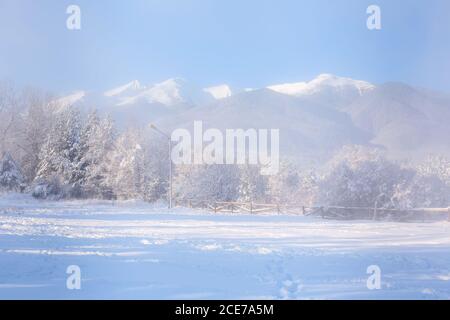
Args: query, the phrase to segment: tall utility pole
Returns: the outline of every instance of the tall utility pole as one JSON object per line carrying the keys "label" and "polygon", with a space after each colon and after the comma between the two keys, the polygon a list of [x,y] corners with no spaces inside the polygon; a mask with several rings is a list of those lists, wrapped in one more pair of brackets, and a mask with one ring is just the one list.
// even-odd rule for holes
{"label": "tall utility pole", "polygon": [[169,204],[168,206],[170,210],[172,208],[173,180],[173,167],[171,155],[172,149],[172,143],[170,135],[169,135],[158,128],[153,124],[150,124],[150,128],[154,130],[168,139],[169,151],[168,155],[169,157]]}

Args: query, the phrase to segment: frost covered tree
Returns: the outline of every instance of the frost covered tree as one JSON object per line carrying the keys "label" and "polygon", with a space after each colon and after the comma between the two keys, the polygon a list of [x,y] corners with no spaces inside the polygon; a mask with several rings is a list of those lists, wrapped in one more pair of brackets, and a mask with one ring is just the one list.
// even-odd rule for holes
{"label": "frost covered tree", "polygon": [[38,90],[29,88],[21,90],[16,90],[13,86],[4,83],[0,83],[0,153],[6,152],[12,156],[21,168],[23,176],[27,182],[31,182],[35,178],[37,167],[39,161],[38,157],[43,144],[48,134],[53,113],[56,108],[55,103],[49,95]]}
{"label": "frost covered tree", "polygon": [[19,167],[14,160],[8,153],[4,153],[1,159],[0,164],[0,190],[7,191],[16,191],[14,192],[22,191],[24,187],[24,178]]}
{"label": "frost covered tree", "polygon": [[446,207],[450,206],[450,186],[436,176],[424,176],[419,174],[415,174],[414,177],[409,180],[397,185],[392,196],[392,200],[396,208],[404,209],[415,208],[421,208]]}
{"label": "frost covered tree", "polygon": [[376,206],[380,208],[385,208],[392,207],[392,197],[399,184],[402,184],[409,180],[413,174],[410,170],[403,169],[401,166],[386,159],[384,155],[378,150],[355,146],[357,147],[346,147],[334,157],[327,171],[319,183],[319,191],[317,200],[319,204],[349,207],[371,207]]}
{"label": "frost covered tree", "polygon": [[141,199],[150,202],[165,198],[167,199],[169,172],[169,164],[168,141],[152,137],[149,133],[143,130],[133,129],[129,129],[120,135],[117,139],[114,145],[114,150],[110,153],[109,160],[110,173],[106,181],[108,185],[112,186],[114,194],[120,199]]}
{"label": "frost covered tree", "polygon": [[133,130],[127,130],[118,137],[114,145],[114,149],[110,154],[108,158],[109,170],[109,174],[106,178],[105,183],[111,187],[115,196],[119,199],[123,199],[138,198],[141,192],[140,185],[140,154],[142,149],[138,140],[138,133]]}
{"label": "frost covered tree", "polygon": [[71,196],[80,196],[81,181],[83,177],[82,169],[77,165],[80,158],[80,143],[81,123],[80,112],[72,108],[65,108],[55,115],[55,119],[45,142],[39,156],[39,162],[35,182],[43,183],[52,179],[56,176],[63,186],[67,186],[70,190]]}
{"label": "frost covered tree", "polygon": [[144,138],[141,144],[142,148],[141,159],[141,186],[142,198],[146,201],[153,202],[162,199],[168,200],[170,161],[168,150],[168,141],[163,138],[157,138],[148,133],[144,133]]}
{"label": "frost covered tree", "polygon": [[36,176],[40,160],[39,157],[50,130],[53,121],[53,113],[57,106],[55,102],[52,102],[51,97],[37,91],[29,91],[26,95],[24,103],[26,104],[26,109],[21,115],[21,119],[20,123],[17,127],[17,134],[18,138],[17,145],[20,147],[21,155],[20,161],[22,170],[25,177],[28,182],[33,181]]}
{"label": "frost covered tree", "polygon": [[110,153],[114,151],[114,145],[116,136],[113,122],[109,118],[101,120],[96,111],[92,111],[88,116],[86,122],[83,126],[80,133],[79,152],[76,161],[76,169],[79,174],[80,185],[82,186],[83,192],[87,197],[109,198],[113,198],[113,191],[111,186],[107,182],[108,176],[114,168],[110,167],[109,158]]}
{"label": "frost covered tree", "polygon": [[[110,119],[101,119],[94,110],[85,119],[79,110],[72,108],[64,108],[57,111],[53,116],[53,123],[50,127],[39,153],[39,160],[34,181],[36,191],[33,193],[38,197],[45,197],[59,192],[66,197],[80,197],[113,198],[112,188],[108,183],[108,177],[113,169],[109,164],[109,156],[114,147],[115,135],[114,125]],[[35,146],[39,145],[36,140]]]}
{"label": "frost covered tree", "polygon": [[443,157],[434,157],[417,167],[401,165],[388,160],[383,153],[376,149],[352,146],[354,147],[346,147],[334,157],[327,171],[322,178],[319,185],[318,203],[324,205],[334,205],[348,207],[360,207],[397,208],[402,209],[432,207],[446,207],[450,205],[450,186],[448,182],[450,163]]}
{"label": "frost covered tree", "polygon": [[294,164],[287,162],[281,164],[279,173],[269,177],[269,187],[270,201],[275,203],[284,204],[292,204],[313,205],[317,189],[318,178],[313,171],[309,171],[301,172]]}
{"label": "frost covered tree", "polygon": [[240,178],[239,166],[234,165],[198,165],[194,166],[179,166],[176,181],[176,188],[177,198],[185,199],[216,201],[235,201],[239,198]]}
{"label": "frost covered tree", "polygon": [[411,168],[415,174],[407,181],[397,186],[393,199],[397,207],[404,208],[446,207],[450,206],[450,160],[443,156],[430,156],[425,162]]}
{"label": "frost covered tree", "polygon": [[268,177],[261,174],[261,167],[257,165],[244,165],[240,167],[240,176],[239,197],[240,201],[248,202],[253,201],[266,201],[268,194]]}
{"label": "frost covered tree", "polygon": [[9,84],[1,81],[0,86],[0,153],[7,152],[11,154],[14,148],[14,144],[16,137],[14,130],[17,125],[18,120],[21,108],[19,99],[16,92],[13,87]]}
{"label": "frost covered tree", "polygon": [[424,163],[420,164],[416,167],[418,174],[422,176],[426,176],[430,177],[433,176],[438,178],[450,186],[450,159],[444,156],[440,155],[436,156],[430,156]]}

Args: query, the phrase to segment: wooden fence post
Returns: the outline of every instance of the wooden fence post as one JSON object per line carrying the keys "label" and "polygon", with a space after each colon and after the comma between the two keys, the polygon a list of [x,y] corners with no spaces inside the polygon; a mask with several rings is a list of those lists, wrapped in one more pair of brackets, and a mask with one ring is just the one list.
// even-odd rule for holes
{"label": "wooden fence post", "polygon": [[[238,212],[249,212],[250,214],[269,211],[272,212],[276,208],[278,214],[289,213],[289,205],[281,205],[280,203],[270,204],[259,204],[256,202],[256,208],[254,209],[253,201],[240,203],[211,201],[207,200],[196,200],[186,199],[181,200],[175,199],[173,200],[175,207],[187,205],[190,208],[199,208],[211,210],[213,209],[214,213],[223,212],[229,212],[233,213]],[[306,208],[310,209],[309,215],[314,215],[319,213],[323,219],[324,217],[334,218],[341,216],[338,214],[334,214],[329,210],[337,210],[341,209],[354,210],[364,210],[369,212],[372,211],[373,213],[372,219],[378,221],[381,213],[381,220],[384,214],[391,212],[407,213],[407,218],[411,217],[411,213],[414,213],[413,217],[422,220],[423,223],[427,218],[426,212],[436,212],[443,213],[447,212],[448,216],[447,220],[450,222],[450,207],[444,208],[419,208],[407,210],[389,209],[378,208],[377,202],[373,208],[367,207],[309,207],[301,206],[301,212],[305,217],[307,214]],[[297,215],[298,213],[299,206],[295,206]]]}

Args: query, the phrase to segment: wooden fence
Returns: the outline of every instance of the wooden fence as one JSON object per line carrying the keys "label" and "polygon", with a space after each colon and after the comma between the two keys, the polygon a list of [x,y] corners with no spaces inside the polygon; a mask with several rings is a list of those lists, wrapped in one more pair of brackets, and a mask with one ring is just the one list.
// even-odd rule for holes
{"label": "wooden fence", "polygon": [[205,209],[215,213],[238,213],[257,214],[266,213],[289,214],[309,216],[319,216],[325,219],[365,219],[380,220],[389,218],[402,221],[417,220],[425,221],[431,218],[445,218],[450,222],[450,208],[424,208],[402,209],[391,209],[364,207],[315,206],[306,206],[295,204],[275,204],[247,202],[226,202],[191,199],[184,199],[182,200],[175,200],[175,206],[201,209]]}

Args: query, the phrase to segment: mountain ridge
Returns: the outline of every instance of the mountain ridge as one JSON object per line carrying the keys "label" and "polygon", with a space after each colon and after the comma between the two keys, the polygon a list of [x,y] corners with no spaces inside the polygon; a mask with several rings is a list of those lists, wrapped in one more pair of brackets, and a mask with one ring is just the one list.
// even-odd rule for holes
{"label": "mountain ridge", "polygon": [[314,158],[315,153],[319,159],[326,156],[345,144],[361,144],[381,147],[394,155],[410,157],[432,151],[449,152],[449,144],[446,137],[450,136],[450,130],[446,120],[450,118],[450,96],[428,90],[394,82],[377,85],[362,80],[340,77],[329,74],[322,74],[310,81],[271,85],[261,89],[243,90],[232,88],[226,84],[207,87],[203,88],[190,83],[182,78],[173,78],[155,84],[143,85],[137,80],[100,93],[94,93],[87,91],[79,91],[58,100],[68,105],[95,108],[106,114],[110,114],[121,126],[144,125],[154,122],[166,128],[174,128],[188,126],[196,120],[203,120],[207,126],[219,128],[279,128],[284,142],[286,154],[296,157],[304,156]]}

